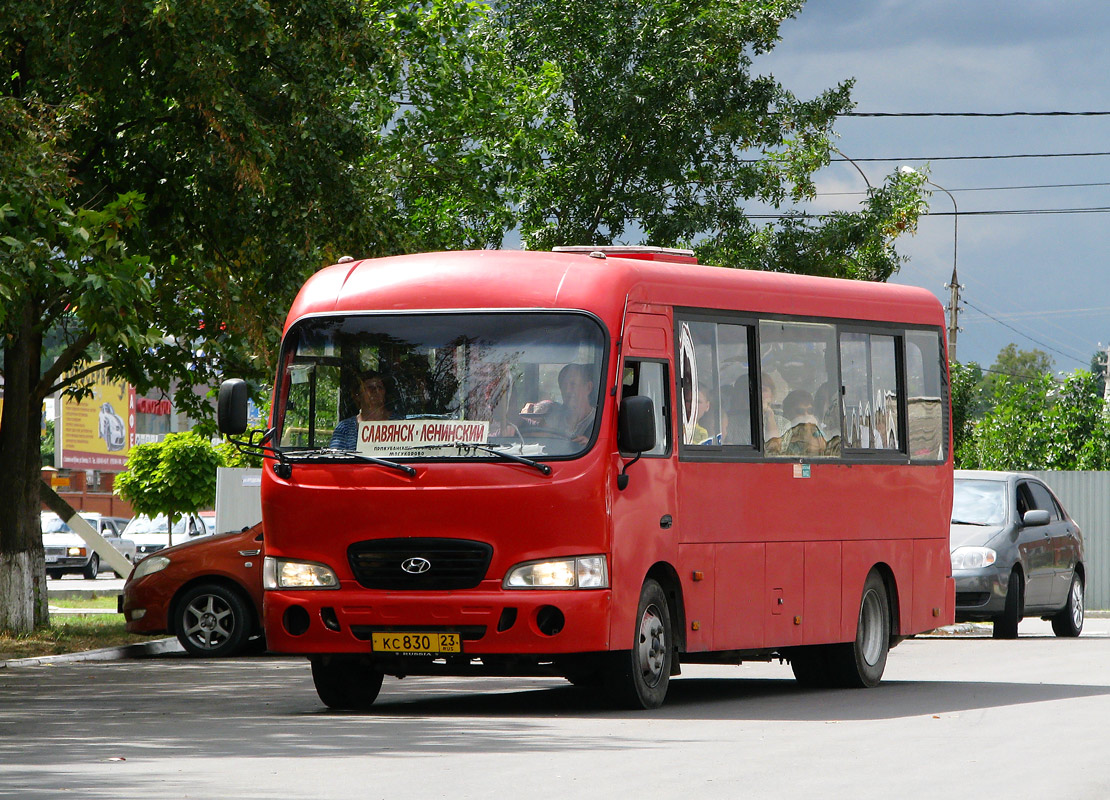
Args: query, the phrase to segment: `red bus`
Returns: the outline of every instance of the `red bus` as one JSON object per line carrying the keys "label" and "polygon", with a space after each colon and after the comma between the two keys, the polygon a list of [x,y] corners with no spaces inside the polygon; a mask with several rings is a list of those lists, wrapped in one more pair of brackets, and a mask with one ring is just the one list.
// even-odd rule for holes
{"label": "red bus", "polygon": [[[264,624],[270,650],[308,656],[319,697],[330,708],[360,708],[373,703],[385,675],[559,675],[634,707],[658,707],[682,664],[784,659],[803,684],[870,687],[880,682],[889,648],[907,636],[952,623],[954,604],[948,542],[952,487],[951,441],[943,310],[930,292],[904,286],[707,267],[682,250],[598,247],[539,252],[480,251],[411,255],[336,264],[309,278],[293,305],[284,330],[269,432],[256,440],[269,459],[260,490],[266,538]],[[221,387],[220,430],[233,435],[245,429],[246,384],[231,380]]]}

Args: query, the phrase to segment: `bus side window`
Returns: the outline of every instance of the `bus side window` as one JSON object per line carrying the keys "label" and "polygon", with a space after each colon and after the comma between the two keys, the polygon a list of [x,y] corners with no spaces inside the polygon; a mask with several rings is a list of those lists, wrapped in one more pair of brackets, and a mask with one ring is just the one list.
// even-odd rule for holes
{"label": "bus side window", "polygon": [[622,375],[623,397],[638,396],[646,396],[652,399],[655,411],[656,445],[652,450],[644,452],[644,456],[657,456],[666,455],[669,451],[669,440],[670,428],[668,423],[667,386],[667,370],[665,364],[659,362],[627,360]]}
{"label": "bus side window", "polygon": [[944,461],[947,438],[944,410],[946,406],[944,394],[940,338],[939,331],[911,331],[906,333],[906,361],[909,453],[912,461]]}

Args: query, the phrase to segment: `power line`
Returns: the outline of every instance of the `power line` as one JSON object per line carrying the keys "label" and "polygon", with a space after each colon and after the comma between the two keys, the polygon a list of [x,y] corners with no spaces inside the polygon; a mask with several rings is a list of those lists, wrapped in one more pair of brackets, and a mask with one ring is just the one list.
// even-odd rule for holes
{"label": "power line", "polygon": [[963,303],[988,317],[1004,327],[1031,341],[1068,359],[1085,365],[1090,363],[1074,356],[1066,353],[1042,342],[995,317],[967,300],[968,299],[962,298]]}
{"label": "power line", "polygon": [[[1110,207],[1091,207],[1089,208],[1052,209],[1007,209],[972,211],[962,211],[958,213],[959,218],[975,216],[1038,215],[1079,214],[1110,213]],[[822,219],[832,216],[832,212],[824,213],[801,212],[793,214],[786,213],[772,214],[747,214],[747,219],[773,220],[790,219]],[[955,212],[949,211],[925,212],[919,216],[940,217],[957,216]]]}
{"label": "power line", "polygon": [[[1023,185],[984,187],[975,187],[953,188],[949,190],[953,193],[991,191],[1027,190],[1034,189],[1071,188],[1098,187],[1110,186],[1110,182],[1085,182],[1083,183],[1070,183]],[[817,196],[857,196],[870,194],[865,191],[844,192],[819,192]]]}
{"label": "power line", "polygon": [[894,157],[844,158],[830,158],[830,162],[924,162],[962,160],[988,160],[1011,159],[1057,158],[1108,156],[1110,152],[1080,152],[1078,153],[1044,153],[1036,154],[1032,153],[1010,154],[982,155],[949,156],[913,157]]}
{"label": "power line", "polygon": [[1014,112],[848,112],[838,115],[844,117],[965,117],[969,118],[986,117],[990,118],[1009,117],[1060,117],[1083,116],[1110,116],[1110,111],[1042,111],[1038,112],[1016,111]]}

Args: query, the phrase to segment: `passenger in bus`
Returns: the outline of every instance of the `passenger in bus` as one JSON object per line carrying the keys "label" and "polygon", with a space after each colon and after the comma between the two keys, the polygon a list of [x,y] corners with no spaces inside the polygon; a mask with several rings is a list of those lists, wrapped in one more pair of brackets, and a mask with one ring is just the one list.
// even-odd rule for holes
{"label": "passenger in bus", "polygon": [[356,403],[360,409],[358,413],[339,422],[333,432],[328,447],[347,450],[357,450],[359,421],[385,420],[398,418],[386,404],[386,389],[382,375],[373,369],[363,373],[358,377]]}
{"label": "passenger in bus", "polygon": [[695,444],[723,444],[728,430],[728,415],[722,409],[719,414],[713,402],[713,395],[708,384],[699,382],[697,409],[698,408],[697,426],[705,433],[701,440],[695,439]]}
{"label": "passenger in bus", "polygon": [[777,387],[772,377],[765,372],[762,376],[762,388],[761,392],[763,427],[763,435],[765,448],[768,453],[776,453],[781,452],[782,427],[778,416],[773,407],[773,403]]}
{"label": "passenger in bus", "polygon": [[814,404],[812,394],[803,390],[794,390],[783,399],[783,411],[789,422],[789,427],[781,438],[781,453],[792,455],[815,456],[824,455],[827,442],[824,434],[814,414]]}

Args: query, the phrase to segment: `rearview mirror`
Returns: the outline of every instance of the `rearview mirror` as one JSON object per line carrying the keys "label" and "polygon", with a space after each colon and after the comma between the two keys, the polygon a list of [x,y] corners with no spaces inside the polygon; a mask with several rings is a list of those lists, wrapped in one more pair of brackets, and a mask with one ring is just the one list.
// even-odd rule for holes
{"label": "rearview mirror", "polygon": [[240,379],[228,379],[221,384],[218,397],[217,416],[218,427],[221,433],[231,436],[240,435],[246,430],[249,393],[249,388],[246,382]]}
{"label": "rearview mirror", "polygon": [[1023,516],[1023,524],[1028,527],[1037,526],[1043,526],[1049,524],[1050,520],[1050,515],[1047,510],[1039,509],[1033,509],[1025,512]]}
{"label": "rearview mirror", "polygon": [[618,423],[618,446],[622,452],[638,454],[652,450],[656,444],[655,416],[653,400],[645,396],[630,396],[622,399],[619,410]]}

